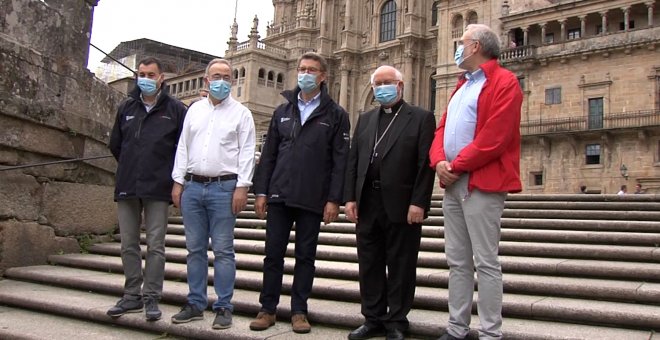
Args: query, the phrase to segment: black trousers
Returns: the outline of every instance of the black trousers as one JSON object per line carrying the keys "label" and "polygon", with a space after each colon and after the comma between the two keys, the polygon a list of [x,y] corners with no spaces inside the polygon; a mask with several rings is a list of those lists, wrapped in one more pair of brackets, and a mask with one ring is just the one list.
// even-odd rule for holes
{"label": "black trousers", "polygon": [[364,188],[358,215],[357,233],[357,242],[361,304],[361,311],[369,325],[374,326],[382,325],[389,329],[399,329],[403,331],[408,329],[407,315],[412,307],[416,284],[416,269],[421,237],[421,224],[393,223],[388,219],[383,203],[381,191],[370,188]]}
{"label": "black trousers", "polygon": [[263,285],[259,300],[262,306],[261,310],[270,313],[275,313],[280,297],[282,286],[284,259],[293,223],[295,222],[295,257],[294,278],[291,293],[291,313],[307,313],[307,301],[311,293],[315,270],[315,258],[322,215],[302,209],[289,207],[282,203],[268,204],[268,212],[266,230],[265,254],[263,272]]}

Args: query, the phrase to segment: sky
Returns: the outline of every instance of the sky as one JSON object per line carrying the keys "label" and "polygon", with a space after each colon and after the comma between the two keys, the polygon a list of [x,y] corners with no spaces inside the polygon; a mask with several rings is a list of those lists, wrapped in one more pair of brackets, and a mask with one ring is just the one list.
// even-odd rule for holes
{"label": "sky", "polygon": [[[109,54],[120,42],[143,38],[147,38],[161,42],[218,56],[223,56],[231,33],[230,27],[233,22],[236,2],[238,5],[236,16],[238,25],[238,42],[246,41],[256,13],[259,19],[259,33],[262,38],[266,37],[266,24],[273,19],[273,9],[272,0],[100,0],[94,11],[91,40],[93,44]],[[104,55],[91,46],[88,68],[94,72]]]}

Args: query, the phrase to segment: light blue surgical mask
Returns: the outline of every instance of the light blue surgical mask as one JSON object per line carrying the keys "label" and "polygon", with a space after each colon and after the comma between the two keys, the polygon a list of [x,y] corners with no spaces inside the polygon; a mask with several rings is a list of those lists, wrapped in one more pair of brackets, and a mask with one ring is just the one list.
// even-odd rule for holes
{"label": "light blue surgical mask", "polygon": [[149,96],[156,94],[156,93],[158,89],[157,85],[157,81],[149,78],[143,77],[139,77],[137,81],[137,84],[143,94]]}
{"label": "light blue surgical mask", "polygon": [[308,93],[313,92],[318,86],[316,82],[317,78],[317,74],[303,73],[299,73],[298,76],[298,86],[303,92]]}
{"label": "light blue surgical mask", "polygon": [[374,96],[376,100],[382,105],[386,105],[393,104],[396,100],[398,96],[397,84],[392,84],[390,85],[381,85],[374,88]]}
{"label": "light blue surgical mask", "polygon": [[211,96],[218,100],[223,100],[228,97],[231,91],[231,84],[227,81],[221,79],[219,80],[214,80],[209,83],[209,92]]}
{"label": "light blue surgical mask", "polygon": [[460,66],[463,62],[464,61],[463,59],[464,45],[459,45],[455,52],[454,59],[457,66]]}

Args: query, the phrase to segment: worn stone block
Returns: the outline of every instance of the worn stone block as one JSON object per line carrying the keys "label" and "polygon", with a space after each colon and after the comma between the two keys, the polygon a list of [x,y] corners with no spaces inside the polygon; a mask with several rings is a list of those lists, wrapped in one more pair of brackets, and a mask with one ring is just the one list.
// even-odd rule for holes
{"label": "worn stone block", "polygon": [[25,175],[19,172],[13,171],[0,172],[0,219],[37,220],[39,213],[39,208],[41,197],[41,186],[33,176]]}
{"label": "worn stone block", "polygon": [[0,222],[0,276],[6,268],[46,264],[50,255],[62,253],[76,253],[81,250],[75,238],[63,237],[56,236],[53,228],[32,222],[21,222],[12,220],[8,221]]}
{"label": "worn stone block", "polygon": [[96,234],[104,234],[114,230],[116,223],[116,205],[113,201],[114,188],[110,186],[104,186],[59,182],[51,182],[46,185],[44,200],[43,213],[49,224],[53,226],[57,235],[79,235],[87,233]]}

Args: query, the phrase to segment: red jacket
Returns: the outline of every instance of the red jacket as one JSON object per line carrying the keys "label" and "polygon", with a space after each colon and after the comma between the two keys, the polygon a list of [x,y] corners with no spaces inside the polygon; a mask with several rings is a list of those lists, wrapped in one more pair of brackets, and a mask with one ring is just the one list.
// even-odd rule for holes
{"label": "red jacket", "polygon": [[[477,107],[477,119],[474,140],[460,151],[456,158],[451,162],[452,172],[457,173],[470,172],[468,190],[478,189],[485,192],[519,192],[523,189],[520,180],[520,130],[521,108],[523,96],[516,76],[499,65],[495,58],[480,66],[486,77],[486,81],[478,98]],[[435,137],[430,150],[430,165],[434,170],[439,162],[446,160],[444,149],[444,137],[447,111],[445,111],[435,132]],[[458,83],[451,96],[465,83],[466,79],[462,78]]]}

